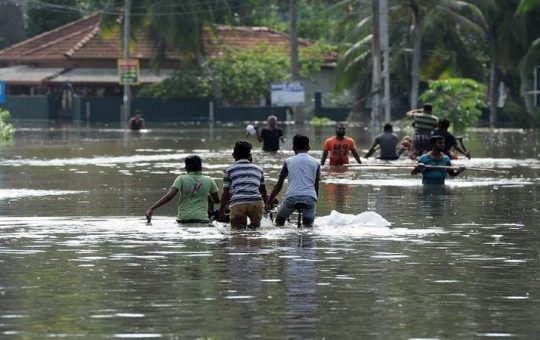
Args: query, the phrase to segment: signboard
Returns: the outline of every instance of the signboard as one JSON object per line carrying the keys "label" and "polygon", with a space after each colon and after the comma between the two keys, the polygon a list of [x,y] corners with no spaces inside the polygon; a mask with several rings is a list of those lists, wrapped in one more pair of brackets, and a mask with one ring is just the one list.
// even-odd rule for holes
{"label": "signboard", "polygon": [[0,81],[0,104],[1,104],[5,103],[6,97],[6,82],[4,81]]}
{"label": "signboard", "polygon": [[305,97],[304,86],[303,82],[297,81],[299,82],[273,83],[271,85],[271,99],[272,105],[277,106],[290,106],[303,105],[305,101]]}
{"label": "signboard", "polygon": [[138,59],[118,59],[118,71],[120,80],[120,84],[127,84],[134,85],[139,84],[140,73],[139,72],[139,63]]}

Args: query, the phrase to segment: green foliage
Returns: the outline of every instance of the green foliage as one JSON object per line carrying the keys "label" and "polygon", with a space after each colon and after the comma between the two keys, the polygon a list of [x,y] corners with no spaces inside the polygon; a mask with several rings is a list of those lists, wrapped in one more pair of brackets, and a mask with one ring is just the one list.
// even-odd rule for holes
{"label": "green foliage", "polygon": [[260,46],[245,51],[233,50],[227,51],[224,56],[210,58],[208,61],[208,66],[214,78],[215,83],[220,88],[223,98],[228,102],[232,104],[240,104],[260,99],[261,96],[268,96],[270,89],[270,83],[286,80],[289,76],[289,61],[286,54],[269,46]]}
{"label": "green foliage", "polygon": [[169,78],[159,83],[144,86],[138,94],[140,96],[171,98],[178,97],[210,97],[212,94],[211,77],[204,76],[200,68],[185,68],[177,71]]}
{"label": "green foliage", "polygon": [[481,115],[481,109],[487,107],[485,100],[486,94],[486,86],[471,79],[451,78],[452,79],[437,80],[429,81],[429,89],[422,94],[419,98],[424,102],[431,102],[433,106],[433,110],[436,115],[440,117],[445,117],[450,120],[453,125],[454,129],[458,131],[470,126],[474,126]]}
{"label": "green foliage", "polygon": [[6,120],[10,118],[10,113],[6,110],[0,108],[0,141],[6,141],[11,140],[15,132],[15,129],[12,124],[6,123]]}
{"label": "green foliage", "polygon": [[311,120],[311,122],[312,126],[317,127],[321,127],[331,125],[332,121],[327,117],[320,117],[314,116]]}
{"label": "green foliage", "polygon": [[[298,3],[298,11],[299,15],[298,26],[298,36],[307,39],[311,39],[325,41],[331,41],[335,26],[342,16],[346,15],[346,10],[342,7],[336,8],[332,6],[336,0],[300,0]],[[252,0],[254,6],[249,15],[239,18],[238,25],[255,26],[264,26],[282,32],[288,32],[290,28],[289,15],[289,1],[277,0]]]}
{"label": "green foliage", "polygon": [[78,9],[80,5],[80,2],[76,0],[49,0],[45,3],[37,2],[29,2],[27,13],[27,24],[26,31],[28,36],[33,36],[53,29],[78,19],[82,17],[82,13]]}
{"label": "green foliage", "polygon": [[[140,96],[171,97],[213,97],[216,92],[220,94],[218,99],[222,99],[231,104],[237,105],[258,103],[261,97],[268,97],[270,93],[270,83],[275,82],[281,82],[290,79],[290,61],[288,55],[282,50],[269,46],[261,45],[245,51],[230,49],[222,56],[209,58],[201,68],[184,69],[177,72],[170,78],[160,83],[144,87],[139,93]],[[323,54],[330,49],[327,45],[317,44],[301,50],[300,54],[301,76],[306,77],[311,73],[320,69]]]}

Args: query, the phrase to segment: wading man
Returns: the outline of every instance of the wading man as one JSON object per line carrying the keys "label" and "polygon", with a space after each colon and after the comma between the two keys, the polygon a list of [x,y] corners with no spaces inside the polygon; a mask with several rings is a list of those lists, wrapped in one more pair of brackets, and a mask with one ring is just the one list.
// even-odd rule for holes
{"label": "wading man", "polygon": [[346,164],[349,164],[349,151],[360,165],[361,161],[357,151],[355,142],[352,138],[345,136],[346,129],[344,124],[336,124],[335,136],[326,139],[323,145],[323,152],[320,164],[324,165],[329,153],[330,155],[330,166],[338,166]]}
{"label": "wading man", "polygon": [[433,136],[429,139],[431,146],[431,151],[421,156],[418,160],[418,164],[411,172],[412,176],[422,172],[422,184],[430,184],[443,185],[447,174],[454,178],[465,170],[465,167],[455,168],[451,168],[452,165],[449,157],[443,153],[444,147],[444,138],[441,136]]}

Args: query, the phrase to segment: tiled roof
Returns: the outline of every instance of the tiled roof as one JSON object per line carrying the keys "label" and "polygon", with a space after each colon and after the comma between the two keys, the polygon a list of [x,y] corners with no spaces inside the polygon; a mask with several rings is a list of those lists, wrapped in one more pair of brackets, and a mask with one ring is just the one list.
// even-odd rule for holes
{"label": "tiled roof", "polygon": [[24,65],[13,66],[4,68],[0,68],[0,80],[6,81],[11,84],[20,83],[39,83],[45,80],[50,79],[61,73],[63,70],[63,68],[35,68]]}
{"label": "tiled roof", "polygon": [[[108,39],[102,37],[99,26],[100,20],[99,14],[94,14],[31,38],[0,51],[0,62],[16,63],[33,62],[44,60],[69,60],[100,59],[115,60],[122,56],[120,41],[116,37]],[[219,55],[224,46],[233,48],[244,49],[258,45],[265,44],[288,50],[289,46],[288,36],[282,33],[276,32],[264,27],[241,27],[217,26],[214,32],[205,32],[205,44],[207,54],[211,56]],[[152,43],[145,33],[136,34],[136,42],[134,50],[129,52],[133,58],[146,59],[151,58],[153,48]],[[336,54],[330,54],[325,57],[325,61],[331,63],[336,61]],[[176,60],[180,58],[179,53],[170,53],[168,59]],[[300,46],[308,46],[308,42],[301,40]]]}

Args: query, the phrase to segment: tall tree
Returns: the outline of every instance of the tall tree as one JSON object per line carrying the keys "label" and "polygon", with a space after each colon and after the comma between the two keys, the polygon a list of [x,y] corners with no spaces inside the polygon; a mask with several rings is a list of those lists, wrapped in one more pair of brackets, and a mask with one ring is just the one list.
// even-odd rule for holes
{"label": "tall tree", "polygon": [[76,0],[49,0],[45,1],[28,1],[26,32],[28,36],[33,36],[53,29],[75,20],[81,18],[83,14],[80,6],[80,2]]}
{"label": "tall tree", "polygon": [[[520,62],[531,44],[531,23],[526,18],[514,16],[514,14],[521,0],[507,0],[503,1],[491,0],[472,0],[482,11],[485,20],[486,30],[485,43],[484,48],[488,52],[489,64],[489,79],[488,94],[489,112],[490,110],[489,121],[491,127],[497,125],[498,117],[498,110],[497,106],[499,94],[499,84],[501,80],[514,91],[516,87],[514,84],[520,80],[516,71],[516,67]],[[519,85],[517,90],[519,94]]]}
{"label": "tall tree", "polygon": [[4,0],[0,0],[0,49],[21,41],[24,37],[24,31],[23,16],[21,6],[12,2]]}
{"label": "tall tree", "polygon": [[[448,55],[463,52],[458,50],[448,51],[459,48],[474,48],[474,44],[456,43],[452,46],[447,45],[446,37],[451,36],[457,37],[455,43],[464,36],[481,37],[482,27],[482,16],[477,7],[463,1],[451,0],[432,1],[428,0],[395,0],[391,4],[389,15],[391,72],[392,79],[393,97],[403,97],[404,91],[409,90],[407,109],[417,106],[420,79],[422,74],[435,78],[447,72],[449,67],[470,67],[465,59],[462,65],[452,65],[439,63],[440,67],[431,68],[432,64],[421,62],[424,58],[431,63],[443,52]],[[366,73],[366,69],[371,69],[372,58],[371,53],[372,25],[371,11],[368,3],[351,0],[345,0],[338,4],[348,9],[347,14],[338,27],[337,36],[341,41],[344,48],[339,67],[340,75],[338,91],[355,84],[364,94],[357,93],[357,103],[365,102],[370,87],[366,79],[370,79],[370,73]],[[430,43],[423,47],[425,41]]]}

